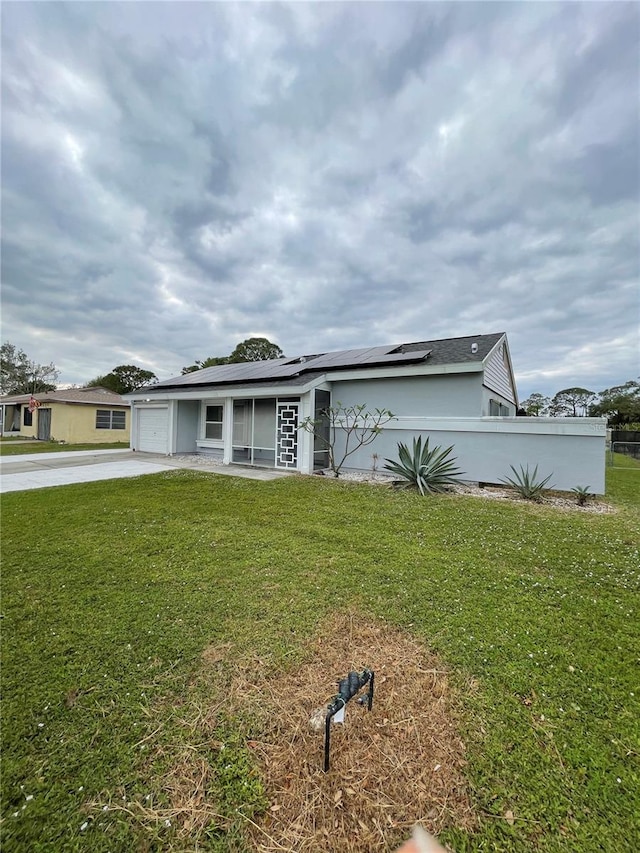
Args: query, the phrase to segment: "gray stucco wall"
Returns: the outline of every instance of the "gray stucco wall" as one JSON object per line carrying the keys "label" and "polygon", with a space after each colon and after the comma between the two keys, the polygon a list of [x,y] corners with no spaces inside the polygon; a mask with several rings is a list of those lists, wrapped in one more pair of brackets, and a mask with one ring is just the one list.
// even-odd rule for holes
{"label": "gray stucco wall", "polygon": [[490,403],[492,399],[499,402],[506,406],[509,410],[509,416],[515,417],[516,413],[516,409],[515,404],[506,397],[483,385],[482,394],[482,402],[481,415],[486,417],[490,416]]}
{"label": "gray stucco wall", "polygon": [[422,434],[430,437],[430,445],[454,446],[453,453],[465,474],[461,479],[471,482],[499,483],[502,477],[512,476],[510,465],[533,468],[537,464],[540,479],[552,474],[551,483],[556,489],[568,491],[576,486],[588,486],[593,493],[605,494],[605,453],[606,425],[604,419],[570,418],[469,418],[436,420],[438,419],[416,419],[414,424],[395,423],[384,429],[372,444],[349,457],[344,470],[372,470],[372,453],[379,454],[378,469],[382,470],[385,458],[397,459],[397,442],[405,442],[410,448],[414,437]]}
{"label": "gray stucco wall", "polygon": [[196,441],[198,430],[200,405],[198,401],[178,401],[177,406],[177,414],[176,453],[186,453],[197,452]]}
{"label": "gray stucco wall", "polygon": [[482,404],[482,373],[422,376],[350,381],[332,381],[332,402],[334,406],[339,402],[347,406],[365,403],[368,409],[383,408],[389,409],[397,416],[458,417],[480,417]]}

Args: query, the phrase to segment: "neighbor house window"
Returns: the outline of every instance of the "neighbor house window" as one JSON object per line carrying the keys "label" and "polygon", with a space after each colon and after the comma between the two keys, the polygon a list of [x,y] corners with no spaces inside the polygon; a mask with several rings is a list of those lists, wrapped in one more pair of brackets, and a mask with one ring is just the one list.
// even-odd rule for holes
{"label": "neighbor house window", "polygon": [[97,410],[96,415],[96,429],[103,429],[124,430],[126,427],[126,414],[124,411],[110,410]]}
{"label": "neighbor house window", "polygon": [[32,426],[33,422],[33,414],[26,406],[23,411],[24,411],[24,426]]}
{"label": "neighbor house window", "polygon": [[205,438],[222,440],[223,410],[223,405],[206,405],[205,426]]}

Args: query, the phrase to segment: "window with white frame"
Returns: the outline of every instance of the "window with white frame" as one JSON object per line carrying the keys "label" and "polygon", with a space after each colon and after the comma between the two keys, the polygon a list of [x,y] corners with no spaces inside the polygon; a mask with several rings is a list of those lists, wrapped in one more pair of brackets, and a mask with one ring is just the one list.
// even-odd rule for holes
{"label": "window with white frame", "polygon": [[96,410],[96,429],[119,430],[124,430],[126,427],[126,412],[118,410]]}
{"label": "window with white frame", "polygon": [[207,405],[205,416],[205,438],[222,440],[223,416],[223,405]]}

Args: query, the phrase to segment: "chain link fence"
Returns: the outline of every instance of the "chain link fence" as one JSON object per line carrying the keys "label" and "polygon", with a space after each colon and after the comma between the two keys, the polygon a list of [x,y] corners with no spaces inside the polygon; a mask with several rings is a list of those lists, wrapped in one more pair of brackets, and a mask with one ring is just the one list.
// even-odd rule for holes
{"label": "chain link fence", "polygon": [[627,459],[632,459],[640,463],[640,445],[640,441],[612,441],[610,447],[610,451],[608,455],[610,467],[623,467],[632,470],[636,470],[640,472],[640,464],[638,466],[625,464]]}

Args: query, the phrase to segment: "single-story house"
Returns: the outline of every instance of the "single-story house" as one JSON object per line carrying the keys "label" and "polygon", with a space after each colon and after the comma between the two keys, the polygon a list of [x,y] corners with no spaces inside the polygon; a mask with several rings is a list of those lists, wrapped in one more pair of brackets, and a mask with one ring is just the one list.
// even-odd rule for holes
{"label": "single-story house", "polygon": [[26,394],[0,397],[0,427],[4,436],[16,436],[69,443],[87,443],[130,442],[130,403],[119,395],[101,387],[92,387],[52,391],[34,395]]}
{"label": "single-story house", "polygon": [[225,463],[258,465],[307,472],[326,466],[326,449],[316,438],[298,427],[306,417],[322,418],[328,406],[364,404],[370,409],[383,408],[391,410],[396,417],[451,417],[516,416],[517,396],[506,334],[495,334],[399,344],[210,367],[149,386],[127,395],[132,404],[131,446],[134,450],[166,454],[197,452],[215,456]]}
{"label": "single-story house", "polygon": [[[518,400],[507,335],[498,333],[320,353],[265,361],[214,366],[148,386],[126,395],[132,404],[131,449],[169,455],[189,453],[209,454],[224,464],[263,466],[309,474],[328,466],[328,453],[317,433],[328,432],[327,408],[365,405],[368,410],[389,409],[394,415],[371,444],[358,450],[346,461],[343,471],[382,468],[385,458],[397,458],[398,442],[409,444],[417,434],[431,439],[431,445],[452,446],[466,481],[495,483],[512,474],[510,466],[538,467],[540,479],[551,473],[554,487],[567,490],[581,484],[600,494],[604,492],[606,420],[599,418],[533,418],[517,416]],[[322,425],[313,435],[300,427],[308,417]],[[338,455],[346,435],[338,428],[336,440]]]}

